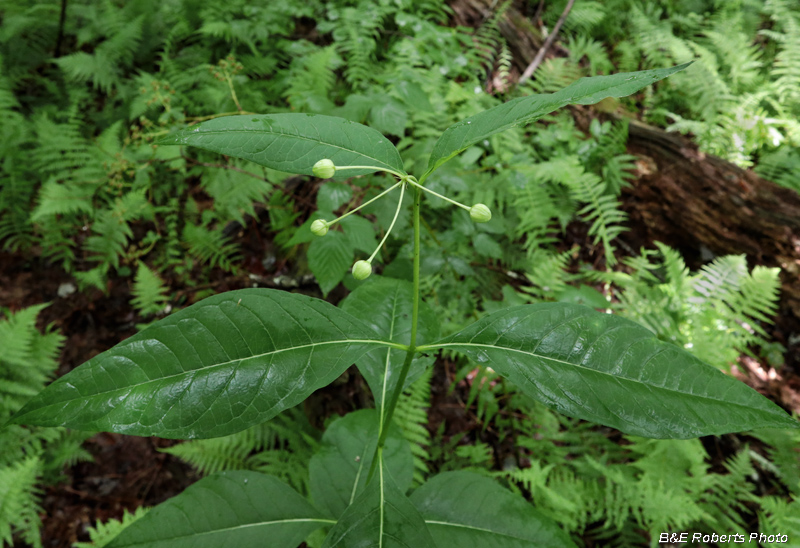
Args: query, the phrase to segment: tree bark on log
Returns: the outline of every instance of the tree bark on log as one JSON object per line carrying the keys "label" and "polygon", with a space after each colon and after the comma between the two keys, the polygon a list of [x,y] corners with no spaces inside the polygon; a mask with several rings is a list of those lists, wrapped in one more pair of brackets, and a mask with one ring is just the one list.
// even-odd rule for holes
{"label": "tree bark on log", "polygon": [[[787,365],[800,375],[800,306],[800,194],[779,186],[720,158],[700,152],[696,145],[683,136],[631,120],[629,127],[628,152],[638,157],[639,174],[632,187],[623,191],[623,209],[631,216],[628,225],[631,232],[622,234],[650,247],[653,241],[660,241],[681,251],[694,268],[712,256],[730,254],[746,254],[751,267],[756,264],[780,267],[782,286],[780,308],[773,334],[776,340],[787,347]],[[497,24],[514,56],[514,65],[520,72],[533,59],[543,42],[537,28],[511,5]],[[477,27],[493,14],[488,0],[456,0],[451,3],[456,24]],[[579,125],[588,121],[584,109],[579,107]],[[549,55],[565,55],[565,50],[554,47]]]}

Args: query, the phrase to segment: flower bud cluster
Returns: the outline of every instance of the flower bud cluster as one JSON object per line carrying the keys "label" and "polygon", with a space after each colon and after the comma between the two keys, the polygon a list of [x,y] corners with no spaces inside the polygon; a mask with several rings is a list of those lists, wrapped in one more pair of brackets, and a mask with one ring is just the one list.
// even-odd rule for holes
{"label": "flower bud cluster", "polygon": [[[382,240],[375,251],[368,259],[356,261],[352,269],[353,277],[357,280],[364,280],[372,274],[372,261],[385,242],[397,219],[402,202],[403,196],[406,186],[414,186],[421,190],[425,191],[468,211],[472,220],[478,223],[490,222],[492,216],[491,211],[486,205],[479,203],[469,207],[441,195],[419,184],[414,177],[385,169],[381,169],[398,177],[400,181],[374,198],[332,221],[327,221],[323,219],[317,219],[311,224],[310,231],[317,236],[324,236],[328,233],[330,226],[386,194],[398,186],[402,188],[394,218]],[[382,170],[373,166],[336,166],[331,159],[321,159],[313,165],[312,172],[316,177],[327,179],[333,177],[338,170],[355,169],[365,169]]]}

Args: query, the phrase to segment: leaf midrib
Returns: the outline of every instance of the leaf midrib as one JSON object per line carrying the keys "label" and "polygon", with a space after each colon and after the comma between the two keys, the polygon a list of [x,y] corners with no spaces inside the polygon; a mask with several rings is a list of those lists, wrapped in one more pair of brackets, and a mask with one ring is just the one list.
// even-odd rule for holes
{"label": "leaf midrib", "polygon": [[343,339],[345,340],[326,341],[304,345],[279,349],[268,352],[231,360],[224,362],[206,365],[199,368],[168,375],[138,383],[128,385],[124,387],[92,393],[87,396],[80,396],[63,400],[49,404],[36,409],[40,409],[57,405],[73,400],[110,394],[133,389],[169,379],[208,371],[218,367],[222,367],[236,362],[240,362],[277,354],[282,352],[333,344],[354,344],[371,343],[403,349],[402,345],[388,341],[365,339]]}
{"label": "leaf midrib", "polygon": [[[355,149],[348,148],[325,141],[294,134],[283,133],[273,130],[253,129],[247,128],[245,129],[224,129],[204,130],[198,134],[190,133],[189,136],[203,136],[230,133],[257,133],[261,135],[268,134],[312,142],[338,149],[347,152],[357,154],[365,158],[376,161],[386,167],[399,170],[405,173],[404,169],[400,166],[395,166],[377,158]],[[196,147],[201,145],[192,145]],[[401,159],[398,154],[398,159]]]}
{"label": "leaf midrib", "polygon": [[[192,538],[232,531],[253,527],[257,527],[297,523],[311,523],[318,522],[320,526],[325,525],[335,524],[337,521],[323,518],[295,518],[293,519],[287,519],[268,521],[261,521],[253,523],[243,524],[206,531],[168,537],[159,537],[159,541],[175,540]],[[145,543],[139,542],[119,545],[119,548],[139,546],[152,541],[146,541]]]}
{"label": "leaf midrib", "polygon": [[435,344],[418,347],[419,351],[433,350],[439,348],[463,346],[486,348],[521,353],[529,356],[562,364],[582,369],[610,377],[618,381],[624,381],[668,392],[679,394],[683,396],[690,396],[716,402],[722,402],[744,408],[753,411],[767,411],[737,402],[732,402],[728,400],[714,398],[706,395],[683,392],[666,387],[650,384],[626,377],[615,375],[611,373],[558,359],[532,352],[506,347],[476,343],[445,343],[443,344]]}
{"label": "leaf midrib", "polygon": [[530,539],[511,534],[465,524],[425,519],[425,523],[428,524],[467,529],[480,532],[511,539],[530,542]]}

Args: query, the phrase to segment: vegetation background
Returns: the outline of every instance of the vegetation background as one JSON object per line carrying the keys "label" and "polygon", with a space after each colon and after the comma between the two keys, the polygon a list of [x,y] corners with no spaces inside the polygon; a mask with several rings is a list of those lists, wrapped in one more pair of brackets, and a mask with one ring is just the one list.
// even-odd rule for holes
{"label": "vegetation background", "polygon": [[[754,212],[742,198],[743,181],[800,213],[800,4],[799,0],[519,1],[352,0],[279,2],[171,0],[2,0],[0,49],[0,422],[48,382],[163,316],[214,293],[255,285],[304,292],[337,303],[358,284],[348,272],[353,261],[372,252],[394,213],[383,200],[321,239],[313,239],[308,226],[379,193],[389,180],[377,174],[332,183],[284,174],[221,155],[150,144],[170,131],[210,118],[238,113],[305,112],[340,116],[372,126],[397,143],[411,172],[421,172],[437,136],[452,123],[517,96],[555,91],[582,76],[669,66],[694,59],[692,67],[631,98],[561,111],[530,127],[512,129],[467,150],[429,181],[431,188],[466,203],[484,202],[493,210],[493,221],[476,227],[465,213],[433,199],[424,201],[423,290],[447,333],[501,306],[547,300],[566,300],[625,315],[755,387],[794,413],[800,412],[800,313],[790,297],[797,292],[800,238],[797,220],[765,207]],[[418,481],[440,470],[471,469],[498,478],[554,518],[583,546],[655,546],[662,531],[781,533],[800,547],[800,438],[797,433],[763,431],[684,441],[645,440],[561,416],[525,398],[490,370],[447,354],[402,399],[397,420],[414,446]],[[0,431],[0,538],[8,546],[101,546],[124,525],[205,474],[224,469],[251,469],[271,473],[307,493],[307,464],[326,423],[342,413],[371,405],[364,381],[353,368],[333,385],[268,423],[228,438],[188,443],[17,426]],[[656,184],[652,173],[666,168],[634,147],[632,127],[665,127],[697,160],[688,168],[702,175],[717,158],[732,177],[719,183],[738,208],[724,220],[742,221],[724,249],[674,231],[672,241],[654,241],[640,192]],[[408,211],[376,262],[380,276],[410,277]],[[785,257],[753,251],[746,221],[755,215],[780,228],[775,242],[759,240],[757,250],[784,245]],[[566,19],[531,78],[520,83],[520,76],[566,12]],[[703,203],[705,187],[693,183],[688,193]],[[663,232],[683,221],[660,219]]]}

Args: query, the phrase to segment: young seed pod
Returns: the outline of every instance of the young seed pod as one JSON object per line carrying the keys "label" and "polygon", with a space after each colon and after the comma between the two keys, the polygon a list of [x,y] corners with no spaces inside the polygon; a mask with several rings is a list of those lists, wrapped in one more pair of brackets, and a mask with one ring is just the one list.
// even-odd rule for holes
{"label": "young seed pod", "polygon": [[473,221],[479,223],[483,223],[487,222],[491,220],[491,212],[489,208],[485,205],[480,203],[473,205],[470,209],[470,216]]}
{"label": "young seed pod", "polygon": [[372,272],[372,267],[370,263],[364,260],[358,260],[354,265],[352,269],[353,277],[357,280],[363,280],[370,276]]}
{"label": "young seed pod", "polygon": [[326,220],[320,219],[316,219],[311,225],[310,229],[312,233],[318,236],[325,236],[329,230],[329,226]]}
{"label": "young seed pod", "polygon": [[321,159],[313,166],[312,171],[315,176],[320,178],[327,179],[333,177],[336,171],[336,167],[333,162],[329,159]]}

